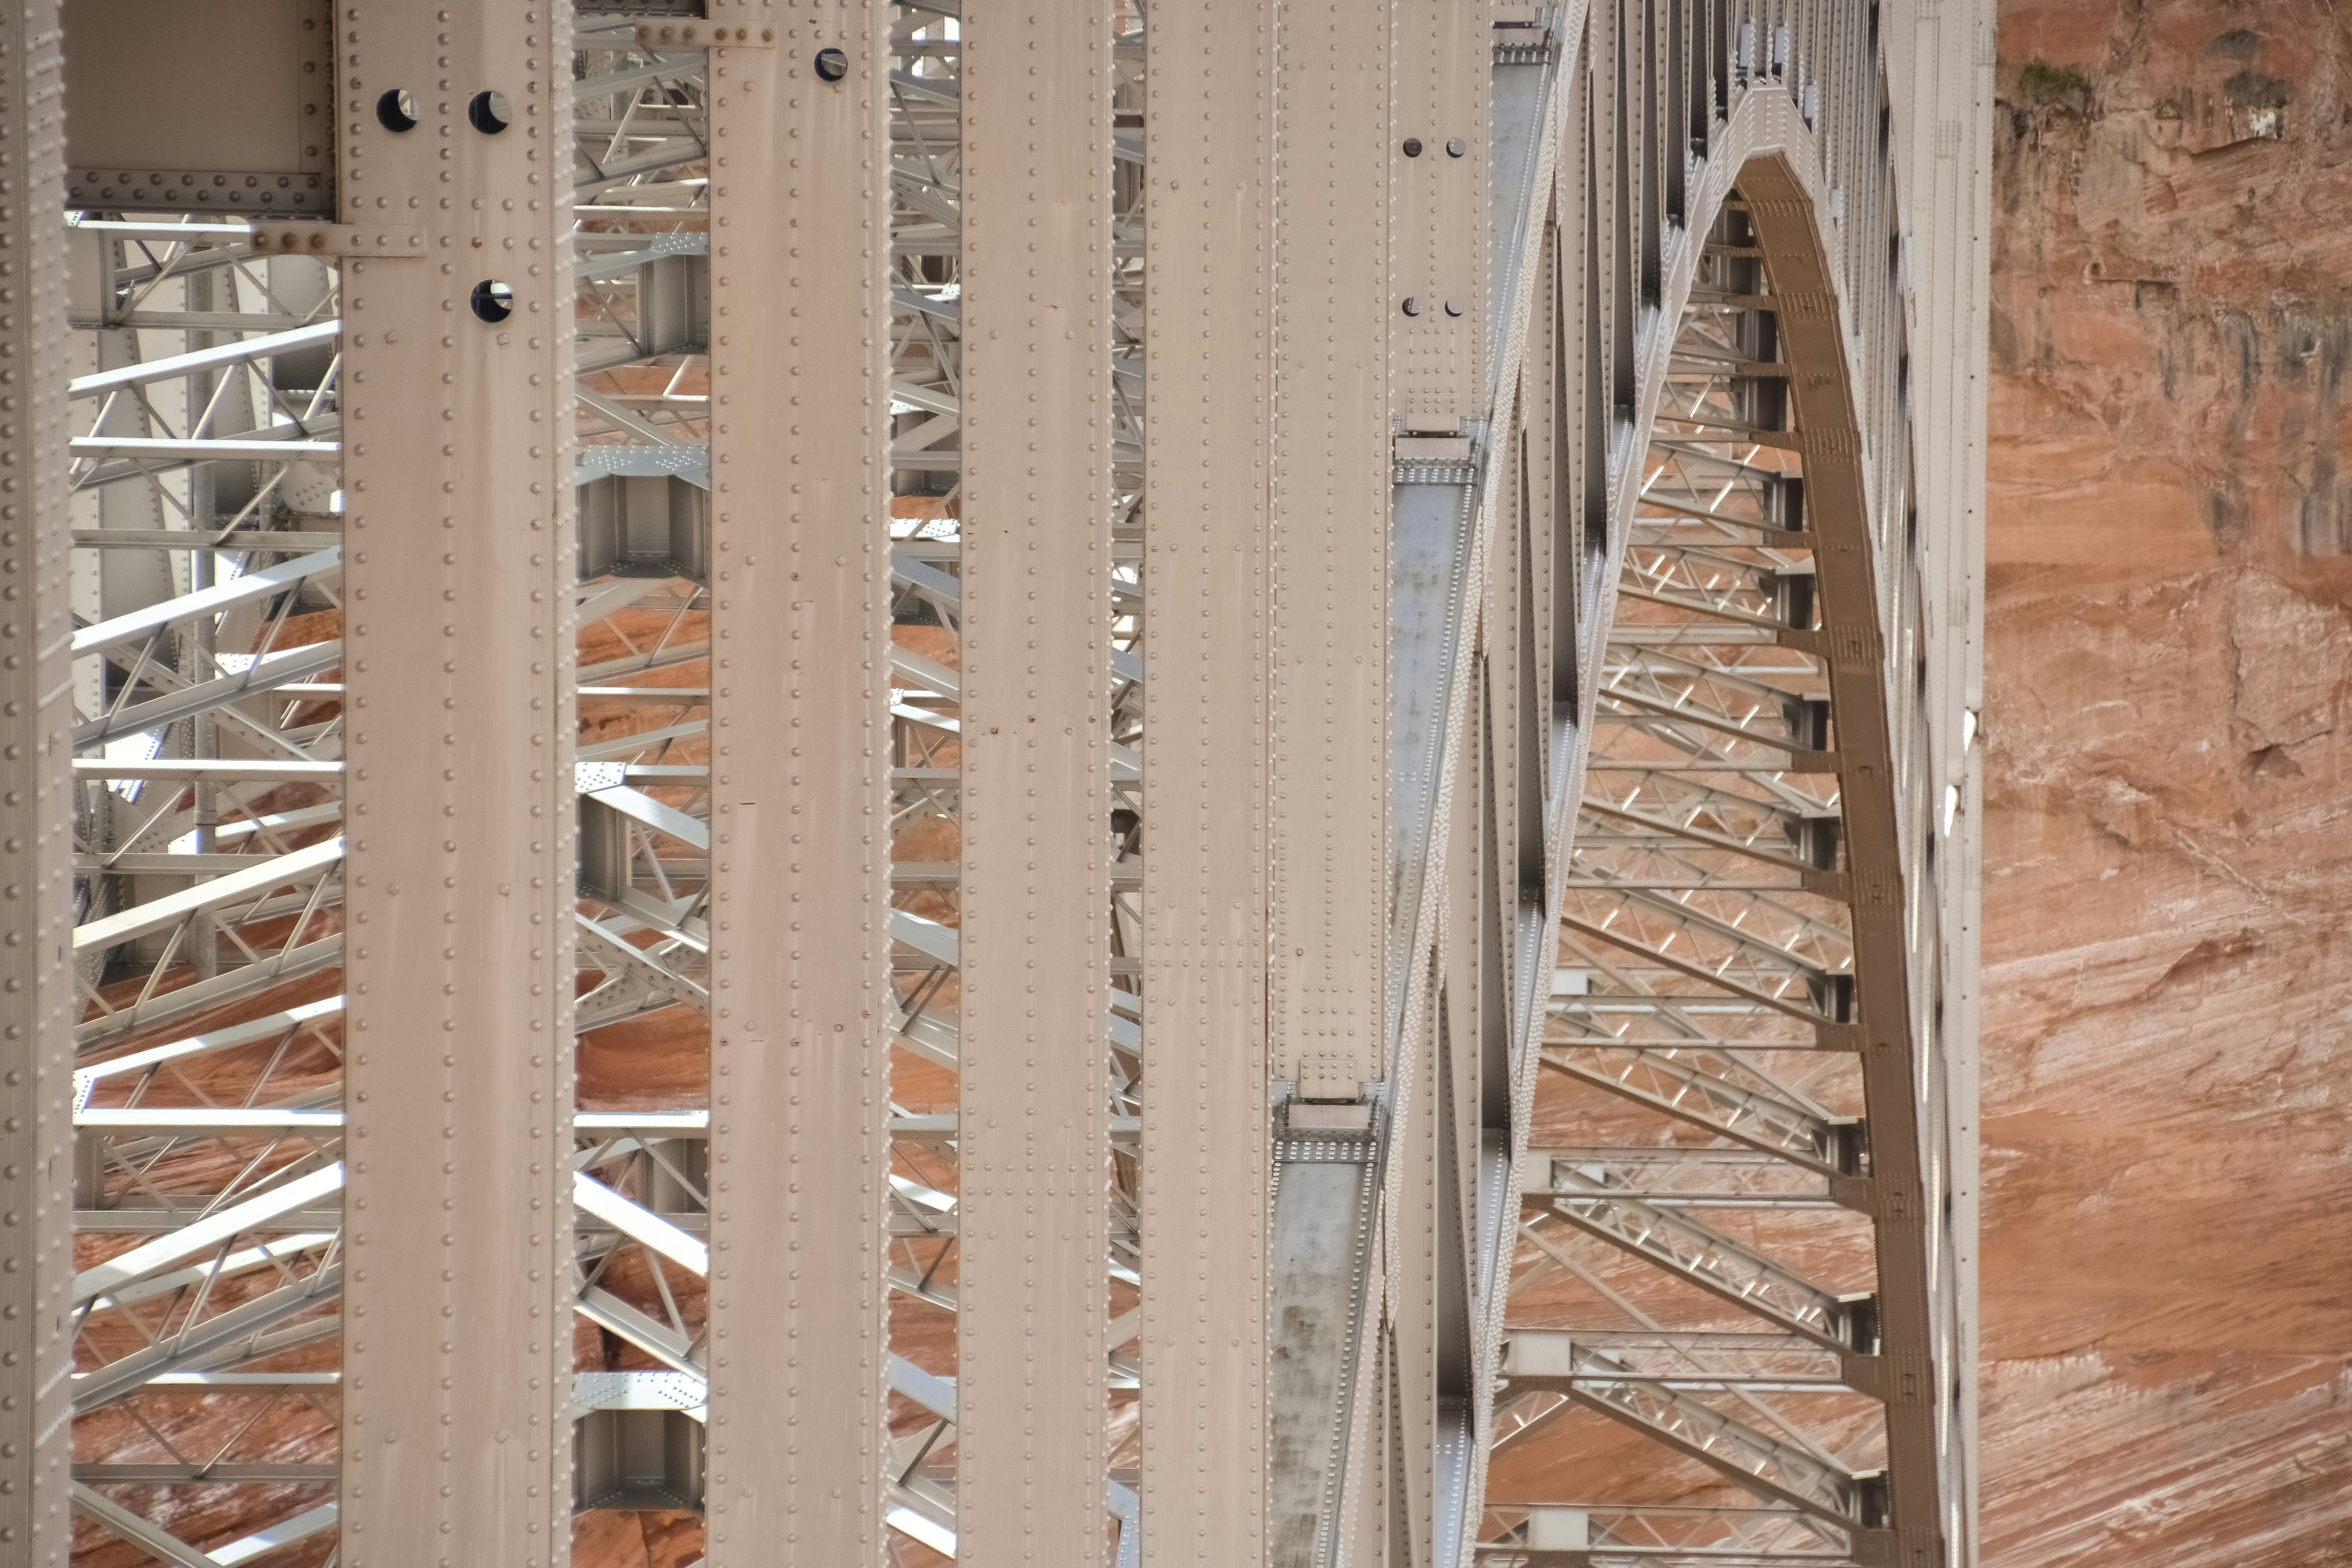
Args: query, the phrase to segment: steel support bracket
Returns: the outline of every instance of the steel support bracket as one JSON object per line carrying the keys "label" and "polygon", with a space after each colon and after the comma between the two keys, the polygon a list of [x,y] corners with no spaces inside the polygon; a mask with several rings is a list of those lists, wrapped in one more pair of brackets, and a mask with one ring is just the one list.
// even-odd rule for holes
{"label": "steel support bracket", "polygon": [[636,28],[636,43],[641,49],[666,50],[688,48],[773,48],[777,42],[773,26],[757,27],[691,20],[640,23]]}
{"label": "steel support bracket", "polygon": [[252,230],[251,247],[256,254],[302,254],[319,257],[424,258],[425,251],[422,231],[413,226],[344,224],[319,222],[257,223]]}

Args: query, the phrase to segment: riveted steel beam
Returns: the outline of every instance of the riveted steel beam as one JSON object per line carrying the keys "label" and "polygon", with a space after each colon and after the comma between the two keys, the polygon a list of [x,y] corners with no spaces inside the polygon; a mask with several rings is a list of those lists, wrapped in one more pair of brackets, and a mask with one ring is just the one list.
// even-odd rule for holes
{"label": "riveted steel beam", "polygon": [[[1367,1088],[1387,1079],[1387,603],[1393,363],[1388,350],[1394,290],[1390,181],[1400,15],[1316,0],[1294,0],[1274,16],[1273,196],[1276,256],[1269,466],[1271,594],[1282,611],[1269,617],[1265,712],[1268,1072],[1303,1100],[1357,1101],[1370,1129]],[[1344,1558],[1364,1489],[1348,1484],[1365,1466],[1382,1393],[1367,1148],[1351,1163],[1273,1164],[1266,1562],[1283,1568],[1319,1568]],[[1366,1513],[1376,1532],[1386,1524],[1380,1488]]]}
{"label": "riveted steel beam", "polygon": [[1071,6],[975,23],[962,40],[961,99],[961,1002],[956,1554],[986,1568],[1043,1556],[1086,1562],[1102,1551],[1105,1473],[1104,1306],[1108,1131],[1100,1013],[1109,979],[1109,900],[1103,836],[1111,804],[1108,668],[1111,488],[1112,35],[1108,6]]}
{"label": "riveted steel beam", "polygon": [[[808,14],[729,4],[710,15],[776,29],[775,47],[716,49],[709,62],[712,152],[712,661],[709,1007],[712,1047],[709,1563],[869,1561],[881,1550],[886,1195],[874,1173],[887,1159],[887,682],[879,654],[888,638],[887,294],[878,255],[887,226],[884,129],[887,5],[870,3]],[[797,252],[788,284],[770,272],[779,256]],[[844,60],[837,80],[820,73],[820,50]]]}
{"label": "riveted steel beam", "polygon": [[1251,0],[1181,0],[1151,7],[1150,268],[1146,306],[1147,401],[1152,422],[1144,475],[1151,678],[1144,701],[1150,810],[1143,903],[1151,1112],[1143,1124],[1141,1313],[1143,1496],[1170,1500],[1143,1513],[1145,1557],[1260,1568],[1268,1562],[1267,1337],[1265,911],[1266,697],[1270,645],[1268,480],[1273,433],[1274,187],[1285,152],[1275,141],[1275,13]]}
{"label": "riveted steel beam", "polygon": [[[571,1234],[572,760],[570,151],[571,16],[514,0],[454,5],[432,28],[362,14],[343,28],[340,203],[352,222],[395,213],[425,233],[426,258],[346,262],[348,701],[350,1097],[352,1110],[341,1559],[356,1568],[437,1559],[453,1537],[522,1568],[562,1562],[570,1531]],[[497,105],[430,89],[456,52],[502,96]],[[378,96],[410,87],[432,132],[395,130]]]}
{"label": "riveted steel beam", "polygon": [[11,390],[1,409],[0,574],[9,609],[0,626],[0,696],[10,717],[0,763],[0,816],[7,898],[0,922],[10,956],[0,1019],[8,1069],[0,1087],[0,1196],[11,1216],[0,1254],[15,1304],[0,1330],[0,1553],[38,1568],[62,1568],[70,1552],[68,1378],[73,1360],[67,1292],[73,1279],[70,1096],[74,1022],[79,1015],[67,949],[73,917],[70,767],[73,709],[65,646],[72,626],[68,554],[64,387],[68,363],[63,318],[61,63],[56,5],[35,0],[0,16],[0,184],[13,194],[0,208],[0,291],[16,303],[0,332],[0,367]]}

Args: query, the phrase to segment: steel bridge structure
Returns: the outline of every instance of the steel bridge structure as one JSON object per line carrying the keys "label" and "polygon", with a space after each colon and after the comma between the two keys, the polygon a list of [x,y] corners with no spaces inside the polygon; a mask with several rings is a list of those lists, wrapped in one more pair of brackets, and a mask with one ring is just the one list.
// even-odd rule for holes
{"label": "steel bridge structure", "polygon": [[[10,0],[0,36],[0,1562],[279,1568],[1196,1564],[1230,1568],[1966,1568],[1974,1563],[1976,769],[1992,5],[1980,0]],[[669,1556],[608,1552],[613,1513],[662,1519]]]}

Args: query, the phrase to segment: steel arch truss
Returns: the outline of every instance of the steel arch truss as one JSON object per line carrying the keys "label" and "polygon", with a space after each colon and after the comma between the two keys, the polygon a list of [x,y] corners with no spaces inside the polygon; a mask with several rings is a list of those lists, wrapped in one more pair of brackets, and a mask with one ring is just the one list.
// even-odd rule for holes
{"label": "steel arch truss", "polygon": [[[1966,739],[1930,731],[1923,634],[1921,500],[1916,487],[1895,173],[1874,19],[1836,6],[1736,6],[1595,16],[1592,58],[1635,62],[1580,83],[1583,246],[1587,390],[1587,452],[1610,454],[1605,493],[1582,498],[1575,790],[1549,864],[1559,942],[1538,1032],[1526,1042],[1536,1138],[1523,1152],[1479,1559],[1503,1563],[1947,1563],[1969,1552],[1958,1344],[1964,1289],[1953,1266],[1949,1066],[1938,989],[1945,939],[1931,756]],[[1657,78],[1610,44],[1618,27],[1663,26]]]}

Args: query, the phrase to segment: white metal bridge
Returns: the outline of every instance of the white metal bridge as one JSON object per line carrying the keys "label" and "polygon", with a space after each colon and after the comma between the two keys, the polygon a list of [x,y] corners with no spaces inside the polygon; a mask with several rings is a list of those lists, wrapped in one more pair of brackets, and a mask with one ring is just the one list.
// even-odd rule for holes
{"label": "white metal bridge", "polygon": [[1973,1562],[1975,766],[1991,6],[1987,0],[11,0],[0,43],[0,1562],[362,1568],[588,1568],[589,1515],[662,1513],[709,1565],[1259,1568],[1965,1568]]}

